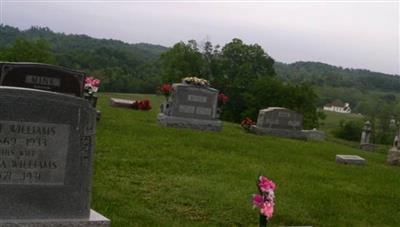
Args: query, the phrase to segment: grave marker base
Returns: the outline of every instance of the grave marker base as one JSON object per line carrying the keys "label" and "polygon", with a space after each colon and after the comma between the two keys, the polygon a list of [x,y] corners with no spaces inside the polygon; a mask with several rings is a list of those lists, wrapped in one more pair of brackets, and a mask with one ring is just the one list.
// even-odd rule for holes
{"label": "grave marker base", "polygon": [[255,125],[252,125],[250,129],[250,131],[256,134],[261,135],[272,135],[282,137],[290,138],[294,139],[307,140],[306,134],[299,130],[295,130],[277,129],[265,128],[259,127]]}
{"label": "grave marker base", "polygon": [[185,128],[189,128],[198,130],[213,131],[220,131],[222,128],[222,121],[218,120],[205,120],[189,118],[180,117],[168,116],[162,113],[159,113],[157,117],[158,124],[162,126],[168,127]]}
{"label": "grave marker base", "polygon": [[315,130],[295,130],[279,129],[265,128],[259,127],[255,125],[251,125],[250,132],[260,135],[272,135],[276,136],[289,138],[293,139],[308,140],[324,140],[325,136],[325,133],[321,131]]}
{"label": "grave marker base", "polygon": [[62,227],[110,227],[110,220],[93,210],[91,210],[89,219],[23,219],[15,220],[17,219],[7,220],[0,220],[0,226],[9,227],[55,227],[53,226]]}

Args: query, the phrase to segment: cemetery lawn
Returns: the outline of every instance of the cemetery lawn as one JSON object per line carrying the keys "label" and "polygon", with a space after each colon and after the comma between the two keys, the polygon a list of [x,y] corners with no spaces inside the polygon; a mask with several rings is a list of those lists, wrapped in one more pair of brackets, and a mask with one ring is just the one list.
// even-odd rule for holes
{"label": "cemetery lawn", "polygon": [[[269,226],[296,225],[329,226],[400,226],[400,167],[387,166],[385,153],[370,153],[330,141],[322,142],[308,142],[268,136],[259,136],[245,133],[238,124],[225,123],[222,132],[205,132],[186,129],[162,128],[157,125],[156,118],[163,97],[151,95],[113,94],[100,93],[98,108],[102,113],[102,118],[97,127],[97,137],[94,161],[92,208],[111,219],[113,227],[138,226],[258,226],[258,210],[252,209],[251,200],[252,194],[257,192],[256,182],[258,174],[264,174],[277,183],[275,212]],[[150,112],[135,110],[109,107],[109,97],[139,99],[150,98],[153,108]],[[351,154],[358,155],[366,159],[366,166],[343,165],[335,163],[335,154]]]}

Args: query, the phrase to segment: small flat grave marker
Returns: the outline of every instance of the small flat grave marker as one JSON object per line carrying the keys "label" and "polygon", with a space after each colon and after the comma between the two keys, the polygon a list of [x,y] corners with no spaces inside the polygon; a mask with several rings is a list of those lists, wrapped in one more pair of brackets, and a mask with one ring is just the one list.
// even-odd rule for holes
{"label": "small flat grave marker", "polygon": [[137,101],[124,99],[116,98],[110,98],[110,105],[114,107],[131,108],[132,108],[134,104]]}
{"label": "small flat grave marker", "polygon": [[355,155],[336,155],[336,161],[337,163],[348,164],[361,165],[365,164],[365,159],[359,156]]}

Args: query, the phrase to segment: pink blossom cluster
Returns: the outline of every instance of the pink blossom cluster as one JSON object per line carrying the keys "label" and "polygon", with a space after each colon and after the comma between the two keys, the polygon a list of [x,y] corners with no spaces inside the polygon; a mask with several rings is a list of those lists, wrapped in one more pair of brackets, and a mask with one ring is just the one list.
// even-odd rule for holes
{"label": "pink blossom cluster", "polygon": [[85,84],[84,89],[86,93],[92,96],[94,96],[95,93],[97,93],[99,87],[101,82],[99,79],[96,79],[92,77],[86,77],[85,80]]}
{"label": "pink blossom cluster", "polygon": [[98,79],[96,79],[92,77],[88,77],[86,78],[85,79],[85,85],[89,85],[95,87],[99,87],[101,83],[102,82]]}
{"label": "pink blossom cluster", "polygon": [[256,207],[260,208],[260,212],[262,216],[263,215],[268,219],[272,217],[273,216],[274,208],[274,200],[275,196],[274,195],[274,191],[276,187],[275,183],[271,180],[264,176],[260,176],[258,182],[258,189],[259,187],[260,194],[255,194],[254,193],[252,201],[255,208]]}

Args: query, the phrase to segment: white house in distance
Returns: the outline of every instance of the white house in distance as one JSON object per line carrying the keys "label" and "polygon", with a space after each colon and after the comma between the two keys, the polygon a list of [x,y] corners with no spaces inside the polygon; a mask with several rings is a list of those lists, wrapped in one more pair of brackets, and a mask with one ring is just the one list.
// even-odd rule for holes
{"label": "white house in distance", "polygon": [[340,100],[336,100],[328,104],[326,104],[323,108],[324,110],[336,112],[341,113],[351,113],[351,109],[349,105],[349,103],[344,103]]}

